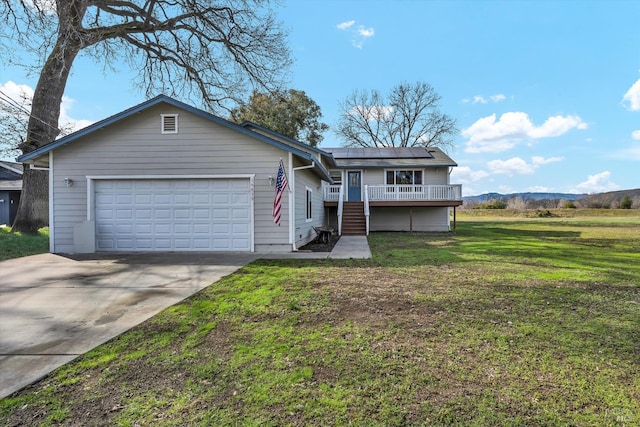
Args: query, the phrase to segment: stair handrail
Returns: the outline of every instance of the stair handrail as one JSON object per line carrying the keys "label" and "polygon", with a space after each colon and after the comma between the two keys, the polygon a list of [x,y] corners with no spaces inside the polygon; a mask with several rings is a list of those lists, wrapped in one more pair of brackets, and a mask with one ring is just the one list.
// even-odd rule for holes
{"label": "stair handrail", "polygon": [[340,185],[338,200],[338,210],[337,214],[338,218],[337,217],[338,227],[338,235],[341,236],[342,234],[342,217],[344,200],[344,196],[343,185]]}
{"label": "stair handrail", "polygon": [[369,202],[368,185],[364,185],[364,212],[366,224],[366,234],[368,237],[369,233],[369,221],[370,213]]}

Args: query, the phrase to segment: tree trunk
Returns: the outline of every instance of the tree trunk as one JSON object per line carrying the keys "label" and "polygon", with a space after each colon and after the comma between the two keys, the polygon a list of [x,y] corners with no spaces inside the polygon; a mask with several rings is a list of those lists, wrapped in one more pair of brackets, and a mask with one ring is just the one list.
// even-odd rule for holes
{"label": "tree trunk", "polygon": [[23,176],[23,188],[19,203],[17,214],[13,224],[12,231],[18,231],[26,233],[36,233],[38,229],[48,225],[49,206],[48,205],[48,171],[30,169],[28,165],[25,165]]}
{"label": "tree trunk", "polygon": [[[19,147],[26,154],[55,140],[59,133],[58,124],[62,99],[72,64],[81,47],[81,43],[77,40],[64,36],[65,32],[61,26],[58,40],[43,68],[33,96],[31,114],[29,120],[26,141]],[[40,228],[48,225],[49,214],[48,171],[32,170],[25,164],[22,191],[12,231],[17,232],[35,233]]]}

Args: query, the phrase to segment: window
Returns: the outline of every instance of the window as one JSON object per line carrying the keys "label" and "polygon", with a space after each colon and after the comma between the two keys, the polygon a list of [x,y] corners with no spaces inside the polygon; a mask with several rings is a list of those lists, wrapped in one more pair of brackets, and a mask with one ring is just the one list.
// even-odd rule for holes
{"label": "window", "polygon": [[342,171],[340,170],[331,170],[330,173],[330,175],[334,182],[334,185],[338,185],[342,184]]}
{"label": "window", "polygon": [[308,222],[312,220],[313,219],[312,200],[312,191],[310,188],[306,187],[306,221]]}
{"label": "window", "polygon": [[161,114],[161,134],[178,134],[178,114]]}
{"label": "window", "polygon": [[[410,192],[414,193],[423,191],[423,172],[420,170],[387,170],[385,175],[386,185],[397,185],[402,186],[397,189],[401,192]],[[385,192],[395,192],[397,188],[393,187],[387,187]],[[416,187],[411,187],[411,185],[416,185]]]}
{"label": "window", "polygon": [[422,185],[422,179],[423,175],[421,170],[386,170],[386,185],[409,185],[413,184],[418,185]]}

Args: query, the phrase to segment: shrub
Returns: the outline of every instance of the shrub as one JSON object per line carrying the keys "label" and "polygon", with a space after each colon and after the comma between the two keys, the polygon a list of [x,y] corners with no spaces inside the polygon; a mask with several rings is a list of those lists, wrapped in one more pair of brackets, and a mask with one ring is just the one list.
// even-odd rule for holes
{"label": "shrub", "polygon": [[631,209],[632,205],[632,201],[630,197],[628,195],[624,195],[621,200],[620,203],[620,209]]}
{"label": "shrub", "polygon": [[507,204],[505,201],[501,200],[491,200],[493,201],[486,202],[475,207],[472,209],[505,209],[507,208]]}
{"label": "shrub", "polygon": [[537,212],[536,210],[536,215],[539,217],[550,217],[555,216],[548,210],[538,210]]}

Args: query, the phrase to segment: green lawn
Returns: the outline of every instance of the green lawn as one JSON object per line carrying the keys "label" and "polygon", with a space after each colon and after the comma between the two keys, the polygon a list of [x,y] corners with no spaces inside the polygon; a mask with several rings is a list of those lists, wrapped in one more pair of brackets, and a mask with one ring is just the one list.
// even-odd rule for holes
{"label": "green lawn", "polygon": [[49,252],[49,233],[48,228],[42,228],[35,234],[11,233],[10,227],[0,227],[0,261],[8,259],[43,253]]}
{"label": "green lawn", "polygon": [[457,235],[379,233],[369,236],[373,260],[303,260],[257,261],[57,371],[50,376],[0,403],[0,425],[39,425],[204,426],[355,425],[359,426],[442,425],[628,426],[640,424],[640,213],[633,216],[550,218],[459,216]]}

